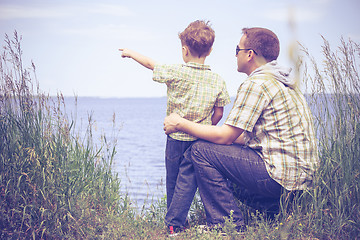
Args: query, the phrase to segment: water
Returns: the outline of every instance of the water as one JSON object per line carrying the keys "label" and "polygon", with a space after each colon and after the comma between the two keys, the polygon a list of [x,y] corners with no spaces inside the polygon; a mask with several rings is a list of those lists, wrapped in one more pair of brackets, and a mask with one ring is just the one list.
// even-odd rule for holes
{"label": "water", "polygon": [[[110,139],[114,136],[117,140],[116,154],[114,163],[113,170],[118,173],[121,180],[121,191],[129,194],[130,198],[137,207],[141,207],[159,199],[164,197],[166,191],[165,182],[165,161],[164,163],[165,152],[166,136],[163,130],[163,121],[166,115],[166,98],[109,98],[79,97],[75,105],[74,98],[65,98],[66,111],[69,117],[78,119],[76,125],[84,134],[88,123],[88,117],[91,115],[94,122],[93,129],[93,136],[95,141],[100,146],[100,138],[103,133]],[[220,124],[223,122],[229,111],[232,104],[225,107],[224,116]],[[115,123],[115,132],[113,125],[114,121]]]}
{"label": "water", "polygon": [[66,111],[69,116],[76,117],[77,121],[76,125],[84,134],[88,121],[90,114],[94,120],[93,131],[94,140],[99,146],[102,133],[109,139],[117,138],[116,152],[114,163],[113,170],[118,173],[121,180],[121,191],[129,194],[131,200],[139,207],[146,203],[159,199],[165,195],[165,176],[164,155],[166,136],[163,131],[163,121],[166,114],[166,98],[138,98],[120,99],[112,98],[108,99],[80,97],[75,105],[74,98],[66,98]]}

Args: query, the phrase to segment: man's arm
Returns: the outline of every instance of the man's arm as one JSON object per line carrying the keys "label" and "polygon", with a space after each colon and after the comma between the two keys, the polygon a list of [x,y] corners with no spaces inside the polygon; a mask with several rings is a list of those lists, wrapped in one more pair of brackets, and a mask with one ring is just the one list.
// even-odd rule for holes
{"label": "man's arm", "polygon": [[211,118],[212,124],[213,125],[217,125],[217,124],[221,119],[223,115],[223,107],[218,107],[214,106],[214,110]]}
{"label": "man's arm", "polygon": [[245,136],[245,131],[243,131],[243,133],[233,142],[237,144],[245,145],[246,141]]}
{"label": "man's arm", "polygon": [[155,61],[150,58],[143,55],[132,50],[123,48],[125,49],[119,49],[119,51],[122,51],[122,55],[120,55],[124,58],[131,58],[133,59],[145,67],[149,69],[153,70],[156,63]]}
{"label": "man's arm", "polygon": [[214,143],[221,144],[225,144],[229,145],[233,143],[242,133],[243,129],[238,128],[225,124],[221,126],[208,125],[204,125],[197,123],[195,123],[181,117],[177,113],[173,113],[165,118],[164,125],[164,129],[166,134],[168,134],[179,131],[185,132],[191,135]]}

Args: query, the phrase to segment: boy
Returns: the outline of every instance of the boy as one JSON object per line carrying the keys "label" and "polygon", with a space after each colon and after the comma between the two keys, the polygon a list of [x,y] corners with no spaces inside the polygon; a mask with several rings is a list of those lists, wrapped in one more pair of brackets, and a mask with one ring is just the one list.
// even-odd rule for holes
{"label": "boy", "polygon": [[[153,70],[153,80],[167,85],[167,115],[173,112],[177,112],[181,116],[193,122],[209,125],[216,125],[222,117],[223,113],[223,107],[227,104],[231,102],[224,81],[218,74],[211,72],[210,67],[204,64],[206,57],[211,53],[215,35],[214,31],[210,26],[208,22],[198,20],[189,24],[189,25],[179,36],[182,46],[182,56],[185,64],[160,65],[156,63],[151,59],[138,53],[128,49],[119,49],[122,53],[122,57],[126,57],[131,58],[147,68]],[[167,203],[167,209],[169,210],[172,200],[180,166],[183,158],[183,154],[197,138],[183,132],[178,132],[168,135],[165,153],[166,177]],[[178,216],[181,220],[175,225],[171,222],[166,222],[169,228],[170,233],[173,233],[173,228],[178,229],[185,224],[186,218]]]}

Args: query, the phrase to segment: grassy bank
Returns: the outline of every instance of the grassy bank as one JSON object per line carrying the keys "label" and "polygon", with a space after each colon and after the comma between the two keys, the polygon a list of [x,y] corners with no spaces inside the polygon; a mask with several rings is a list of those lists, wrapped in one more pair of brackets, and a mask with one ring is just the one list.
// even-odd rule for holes
{"label": "grassy bank", "polygon": [[[12,38],[6,37],[0,65],[0,239],[167,239],[163,222],[166,206],[165,199],[161,199],[140,212],[135,212],[127,195],[121,194],[119,177],[112,170],[112,162],[116,153],[114,143],[109,143],[104,135],[101,147],[94,146],[92,136],[92,120],[90,116],[86,135],[80,135],[76,130],[76,119],[71,119],[64,113],[66,108],[62,95],[52,98],[42,92],[36,82],[35,65],[26,68],[22,61],[21,41],[16,32]],[[309,102],[314,114],[321,162],[314,180],[314,188],[296,196],[292,205],[287,205],[287,193],[284,196],[282,212],[275,221],[269,221],[260,214],[241,204],[249,229],[241,237],[235,233],[231,218],[226,221],[225,236],[217,232],[203,233],[197,226],[206,222],[201,202],[198,196],[193,203],[189,218],[193,227],[180,235],[175,239],[359,239],[360,229],[360,130],[360,81],[358,72],[360,53],[359,45],[351,41],[342,41],[342,45],[335,51],[331,50],[329,44],[324,40],[323,52],[324,60],[319,66],[306,49],[302,49],[303,63],[300,67],[303,81],[311,91]]]}
{"label": "grassy bank", "polygon": [[86,136],[78,136],[74,130],[75,121],[69,120],[63,112],[64,102],[60,93],[56,99],[51,98],[40,91],[39,87],[35,83],[35,67],[33,63],[30,69],[23,66],[19,35],[15,34],[13,39],[5,37],[4,51],[1,56],[0,72],[1,76],[0,109],[0,169],[1,173],[0,186],[0,220],[1,238],[43,238],[84,237],[90,232],[103,231],[98,214],[103,214],[104,210],[116,212],[119,208],[120,197],[118,193],[119,181],[112,172],[111,165],[115,150],[109,146],[98,149],[93,148],[90,134],[91,128]]}

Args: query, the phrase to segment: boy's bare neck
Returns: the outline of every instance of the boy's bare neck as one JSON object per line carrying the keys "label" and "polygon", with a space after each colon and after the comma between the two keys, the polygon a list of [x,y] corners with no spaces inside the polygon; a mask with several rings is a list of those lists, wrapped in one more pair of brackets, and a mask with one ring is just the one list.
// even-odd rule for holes
{"label": "boy's bare neck", "polygon": [[205,62],[206,57],[196,58],[198,57],[189,57],[191,58],[187,59],[189,61],[186,61],[186,63],[191,62],[202,64],[206,63]]}

